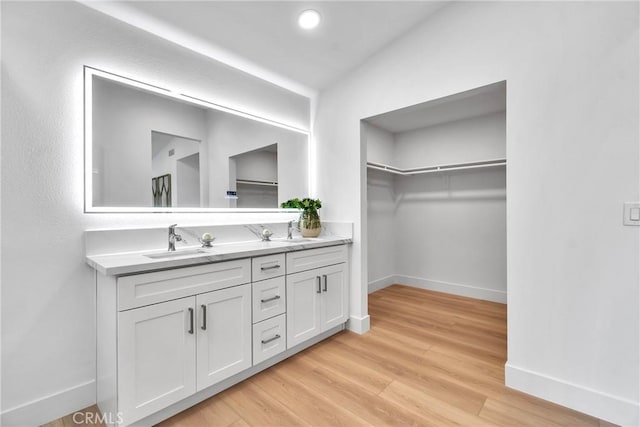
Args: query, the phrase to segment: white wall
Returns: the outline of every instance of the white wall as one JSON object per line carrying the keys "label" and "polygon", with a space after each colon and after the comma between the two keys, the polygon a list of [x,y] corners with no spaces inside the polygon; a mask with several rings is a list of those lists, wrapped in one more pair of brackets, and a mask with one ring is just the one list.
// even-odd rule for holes
{"label": "white wall", "polygon": [[397,243],[396,210],[396,195],[393,175],[370,168],[367,172],[367,213],[368,225],[367,230],[368,252],[368,287],[371,292],[387,286],[393,284],[398,271],[396,253],[399,247]]}
{"label": "white wall", "polygon": [[397,178],[395,191],[398,195],[396,212],[394,218],[397,239],[395,253],[397,282],[465,296],[500,302],[507,302],[506,205],[506,184],[504,167],[494,170],[459,171],[443,174],[427,174]]}
{"label": "white wall", "polygon": [[367,161],[388,165],[395,165],[395,141],[394,134],[386,130],[366,122],[363,127],[366,129]]}
{"label": "white wall", "polygon": [[622,225],[622,202],[640,199],[638,73],[638,2],[470,2],[449,4],[416,29],[377,54],[345,78],[320,95],[314,130],[318,157],[318,195],[325,203],[323,218],[355,220],[352,270],[351,311],[353,323],[366,324],[366,243],[366,173],[363,167],[366,157],[360,138],[360,119],[499,81],[507,80],[507,213],[508,351],[507,384],[539,396],[618,423],[637,425],[639,389],[639,229]]}
{"label": "white wall", "polygon": [[[368,225],[367,229],[368,251],[368,272],[369,292],[392,284],[397,271],[396,264],[396,233],[395,222],[396,200],[394,176],[388,173],[372,169],[367,169],[367,213]],[[367,161],[388,165],[393,165],[395,153],[395,141],[394,136],[391,132],[363,121],[363,135],[367,148]]]}
{"label": "white wall", "polygon": [[505,137],[506,139],[505,112],[493,114],[445,123],[395,134],[394,166],[405,169],[444,164],[471,162],[482,160],[498,159],[506,156]]}
{"label": "white wall", "polygon": [[1,161],[2,209],[2,395],[3,425],[36,425],[95,403],[95,286],[93,270],[84,263],[83,232],[87,229],[205,223],[271,222],[290,219],[291,214],[83,214],[83,64],[132,76],[144,76],[146,81],[190,93],[301,128],[308,128],[309,100],[149,35],[74,2],[2,2],[2,157]]}
{"label": "white wall", "polygon": [[202,207],[200,199],[200,182],[201,178],[200,171],[200,157],[199,153],[195,153],[188,156],[184,156],[176,161],[177,195],[176,193],[177,202],[176,206],[183,207]]}

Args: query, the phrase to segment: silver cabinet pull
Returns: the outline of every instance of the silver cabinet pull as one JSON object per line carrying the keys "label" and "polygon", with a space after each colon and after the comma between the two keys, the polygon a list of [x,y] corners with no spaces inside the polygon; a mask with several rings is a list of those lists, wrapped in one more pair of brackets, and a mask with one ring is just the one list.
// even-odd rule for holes
{"label": "silver cabinet pull", "polygon": [[203,317],[201,329],[204,330],[206,330],[207,326],[207,308],[205,304],[201,305],[202,311],[202,319]]}
{"label": "silver cabinet pull", "polygon": [[327,292],[327,284],[328,278],[327,280],[327,275],[323,275],[322,278],[323,276],[324,284],[323,291],[326,292]]}
{"label": "silver cabinet pull", "polygon": [[263,344],[266,344],[278,339],[281,337],[279,334],[276,334],[275,336],[266,340],[261,340],[262,345]]}
{"label": "silver cabinet pull", "polygon": [[319,276],[316,277],[317,281],[317,292],[319,295],[322,291],[321,290],[321,277]]}
{"label": "silver cabinet pull", "polygon": [[279,269],[281,266],[279,264],[275,264],[275,265],[265,267],[261,267],[261,271],[263,271],[275,269]]}
{"label": "silver cabinet pull", "polygon": [[194,309],[192,308],[188,308],[189,312],[190,320],[190,328],[188,331],[189,334],[194,334]]}
{"label": "silver cabinet pull", "polygon": [[280,295],[275,295],[275,296],[265,299],[261,299],[261,303],[264,303],[280,299],[281,298]]}

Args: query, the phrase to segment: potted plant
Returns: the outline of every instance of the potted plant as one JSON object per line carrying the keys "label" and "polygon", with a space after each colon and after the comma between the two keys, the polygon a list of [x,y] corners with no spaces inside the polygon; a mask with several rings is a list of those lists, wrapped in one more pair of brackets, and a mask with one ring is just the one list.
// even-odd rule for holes
{"label": "potted plant", "polygon": [[321,226],[318,210],[322,207],[320,199],[303,198],[302,200],[295,198],[282,203],[281,208],[289,208],[302,209],[298,225],[298,227],[303,237],[316,237],[320,234]]}

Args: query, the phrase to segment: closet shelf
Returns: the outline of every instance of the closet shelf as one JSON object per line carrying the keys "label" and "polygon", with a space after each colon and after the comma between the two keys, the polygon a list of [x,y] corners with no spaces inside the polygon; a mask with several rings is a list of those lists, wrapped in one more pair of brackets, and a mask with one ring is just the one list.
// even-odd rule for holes
{"label": "closet shelf", "polygon": [[403,176],[419,174],[449,171],[471,169],[503,166],[507,165],[506,158],[495,159],[471,162],[437,165],[414,168],[403,169],[388,165],[372,162],[367,162],[367,167],[371,169],[379,170]]}
{"label": "closet shelf", "polygon": [[252,185],[269,186],[278,186],[278,182],[268,181],[250,180],[240,179],[236,179],[236,184]]}

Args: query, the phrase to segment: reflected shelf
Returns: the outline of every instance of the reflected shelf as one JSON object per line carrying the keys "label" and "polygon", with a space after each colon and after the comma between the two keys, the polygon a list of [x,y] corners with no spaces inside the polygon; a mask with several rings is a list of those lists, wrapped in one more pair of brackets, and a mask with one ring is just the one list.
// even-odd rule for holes
{"label": "reflected shelf", "polygon": [[236,179],[236,184],[252,185],[269,186],[273,186],[277,187],[279,183],[270,181],[249,180],[241,179]]}
{"label": "reflected shelf", "polygon": [[372,162],[367,162],[367,168],[391,173],[403,176],[430,173],[461,170],[506,166],[507,162],[506,158],[501,158],[499,159],[494,159],[470,162],[446,164],[427,166],[415,168],[410,168],[404,169],[380,163]]}

